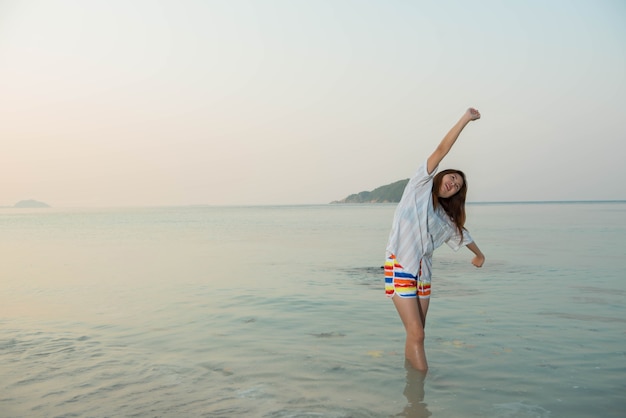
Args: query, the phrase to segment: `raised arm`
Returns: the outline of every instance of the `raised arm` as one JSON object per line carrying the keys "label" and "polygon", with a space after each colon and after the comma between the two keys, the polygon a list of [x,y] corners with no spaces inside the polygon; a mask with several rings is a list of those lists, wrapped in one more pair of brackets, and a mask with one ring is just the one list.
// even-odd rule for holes
{"label": "raised arm", "polygon": [[480,113],[475,108],[469,108],[454,126],[450,130],[442,140],[435,150],[427,160],[427,170],[429,174],[432,173],[439,164],[448,153],[456,141],[464,127],[470,122],[480,118]]}

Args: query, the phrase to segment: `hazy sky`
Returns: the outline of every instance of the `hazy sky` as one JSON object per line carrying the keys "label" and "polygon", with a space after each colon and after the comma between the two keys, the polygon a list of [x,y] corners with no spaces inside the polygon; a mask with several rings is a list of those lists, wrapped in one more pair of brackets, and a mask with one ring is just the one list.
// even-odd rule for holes
{"label": "hazy sky", "polygon": [[469,105],[479,108],[483,118],[469,126],[440,168],[462,168],[468,176],[469,201],[626,199],[626,3],[621,0],[419,1],[314,0],[220,1],[0,1],[0,206],[32,198],[57,207],[213,204],[294,204],[325,203],[410,176]]}

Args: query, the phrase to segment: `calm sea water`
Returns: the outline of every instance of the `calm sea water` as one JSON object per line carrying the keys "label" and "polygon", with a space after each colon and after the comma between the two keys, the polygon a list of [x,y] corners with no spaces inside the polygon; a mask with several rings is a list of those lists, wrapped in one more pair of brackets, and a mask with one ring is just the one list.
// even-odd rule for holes
{"label": "calm sea water", "polygon": [[481,270],[470,265],[471,253],[464,248],[456,254],[444,246],[435,253],[433,291],[428,320],[426,348],[431,370],[424,381],[404,368],[404,330],[390,300],[384,297],[382,269],[384,249],[395,206],[391,205],[339,205],[280,207],[210,207],[88,210],[0,210],[0,417],[193,417],[626,417],[626,203],[588,203],[584,204],[475,204],[468,207],[468,227],[487,257]]}

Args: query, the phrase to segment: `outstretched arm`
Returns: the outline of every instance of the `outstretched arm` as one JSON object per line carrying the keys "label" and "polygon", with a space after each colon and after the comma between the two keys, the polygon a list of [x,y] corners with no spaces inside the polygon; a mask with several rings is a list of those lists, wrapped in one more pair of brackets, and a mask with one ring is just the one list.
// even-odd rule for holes
{"label": "outstretched arm", "polygon": [[427,160],[427,170],[429,174],[432,173],[442,160],[448,153],[456,141],[464,127],[470,122],[480,118],[480,113],[475,108],[469,108],[454,126],[449,131],[435,150]]}
{"label": "outstretched arm", "polygon": [[477,267],[482,267],[483,264],[485,260],[485,258],[483,254],[479,248],[474,242],[471,243],[466,246],[469,250],[473,252],[475,256],[472,260],[472,264]]}

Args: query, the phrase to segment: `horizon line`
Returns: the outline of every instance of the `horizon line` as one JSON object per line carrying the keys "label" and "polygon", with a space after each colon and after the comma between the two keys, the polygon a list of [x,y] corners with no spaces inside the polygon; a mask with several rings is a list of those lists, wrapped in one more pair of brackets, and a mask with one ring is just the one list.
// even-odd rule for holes
{"label": "horizon line", "polygon": [[[352,203],[343,203],[336,201],[325,203],[299,203],[259,204],[173,204],[151,205],[133,205],[111,206],[54,206],[50,205],[47,207],[27,207],[5,206],[0,205],[0,209],[52,209],[56,208],[63,209],[73,209],[136,208],[174,208],[179,207],[183,208],[198,207],[267,207],[290,206],[315,206],[338,205],[383,205],[387,204],[389,205],[399,203],[397,202],[374,202]],[[601,199],[599,200],[539,200],[517,201],[467,201],[467,205],[495,205],[518,204],[582,204],[605,203],[626,203],[626,199]]]}

